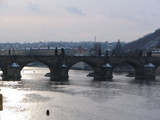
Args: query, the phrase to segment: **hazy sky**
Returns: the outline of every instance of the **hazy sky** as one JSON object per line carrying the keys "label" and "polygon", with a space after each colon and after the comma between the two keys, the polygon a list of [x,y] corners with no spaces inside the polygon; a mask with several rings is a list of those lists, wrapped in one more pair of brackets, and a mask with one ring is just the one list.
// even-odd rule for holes
{"label": "hazy sky", "polygon": [[0,0],[0,42],[23,42],[56,41],[93,41],[96,35],[97,41],[110,41],[108,42],[116,41],[119,39],[122,41],[131,41],[143,36],[148,33],[153,32],[160,27],[160,0]]}

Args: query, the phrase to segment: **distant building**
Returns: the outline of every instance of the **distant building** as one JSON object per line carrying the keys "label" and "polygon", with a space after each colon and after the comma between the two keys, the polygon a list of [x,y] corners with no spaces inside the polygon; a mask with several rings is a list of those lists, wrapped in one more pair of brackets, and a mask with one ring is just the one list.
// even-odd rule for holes
{"label": "distant building", "polygon": [[[153,48],[149,50],[152,52],[152,57],[160,57],[160,48]],[[143,56],[147,56],[147,51],[144,51],[143,54]]]}
{"label": "distant building", "polygon": [[91,56],[91,52],[90,54],[89,49],[85,48],[84,49],[82,48],[74,48],[73,51],[73,55],[76,56]]}
{"label": "distant building", "polygon": [[160,57],[160,48],[153,48],[152,50],[151,48],[152,56],[156,57]]}

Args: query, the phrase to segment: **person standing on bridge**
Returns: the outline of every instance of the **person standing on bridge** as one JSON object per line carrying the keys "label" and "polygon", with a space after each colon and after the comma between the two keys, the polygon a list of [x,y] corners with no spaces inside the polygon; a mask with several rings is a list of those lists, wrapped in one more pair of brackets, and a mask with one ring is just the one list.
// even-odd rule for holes
{"label": "person standing on bridge", "polygon": [[58,50],[56,46],[55,52],[55,56],[58,56]]}
{"label": "person standing on bridge", "polygon": [[61,50],[61,56],[65,56],[65,52],[63,47]]}

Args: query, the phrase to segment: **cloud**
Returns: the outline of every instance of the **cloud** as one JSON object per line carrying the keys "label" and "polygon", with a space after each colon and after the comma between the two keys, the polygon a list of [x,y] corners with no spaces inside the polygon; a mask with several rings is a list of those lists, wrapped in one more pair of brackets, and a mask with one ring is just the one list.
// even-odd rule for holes
{"label": "cloud", "polygon": [[4,1],[5,0],[0,0],[0,6]]}
{"label": "cloud", "polygon": [[4,0],[0,0],[0,9],[3,8],[4,4],[5,6],[5,1]]}
{"label": "cloud", "polygon": [[81,12],[83,11],[79,9],[74,7],[67,7],[67,11],[74,14],[85,16],[85,13]]}
{"label": "cloud", "polygon": [[43,11],[39,8],[39,4],[35,3],[28,2],[27,7],[28,8],[33,11],[35,12],[39,12],[38,13]]}

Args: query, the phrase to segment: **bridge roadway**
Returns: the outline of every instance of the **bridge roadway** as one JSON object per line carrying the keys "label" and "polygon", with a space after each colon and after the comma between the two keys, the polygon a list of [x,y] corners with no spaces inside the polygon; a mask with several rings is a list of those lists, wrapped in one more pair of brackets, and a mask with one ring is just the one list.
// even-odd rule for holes
{"label": "bridge roadway", "polygon": [[[40,56],[36,55],[24,56],[13,55],[10,55],[6,56],[0,56],[0,67],[3,73],[2,76],[3,80],[20,80],[21,76],[21,71],[25,65],[26,66],[29,63],[37,61],[41,62],[47,66],[49,66],[48,67],[50,71],[50,76],[51,80],[57,81],[61,80],[65,80],[69,79],[68,72],[74,64],[78,63],[79,62],[83,62],[88,64],[93,68],[94,74],[94,79],[97,80],[108,80],[112,79],[112,70],[118,65],[122,63],[126,63],[130,65],[134,68],[135,72],[135,79],[142,79],[140,80],[149,79],[155,79],[155,72],[156,68],[160,65],[160,58],[146,57],[108,57],[88,56]],[[153,64],[153,65],[149,67],[145,65],[149,64],[149,63]],[[107,65],[110,64],[111,66]]]}

